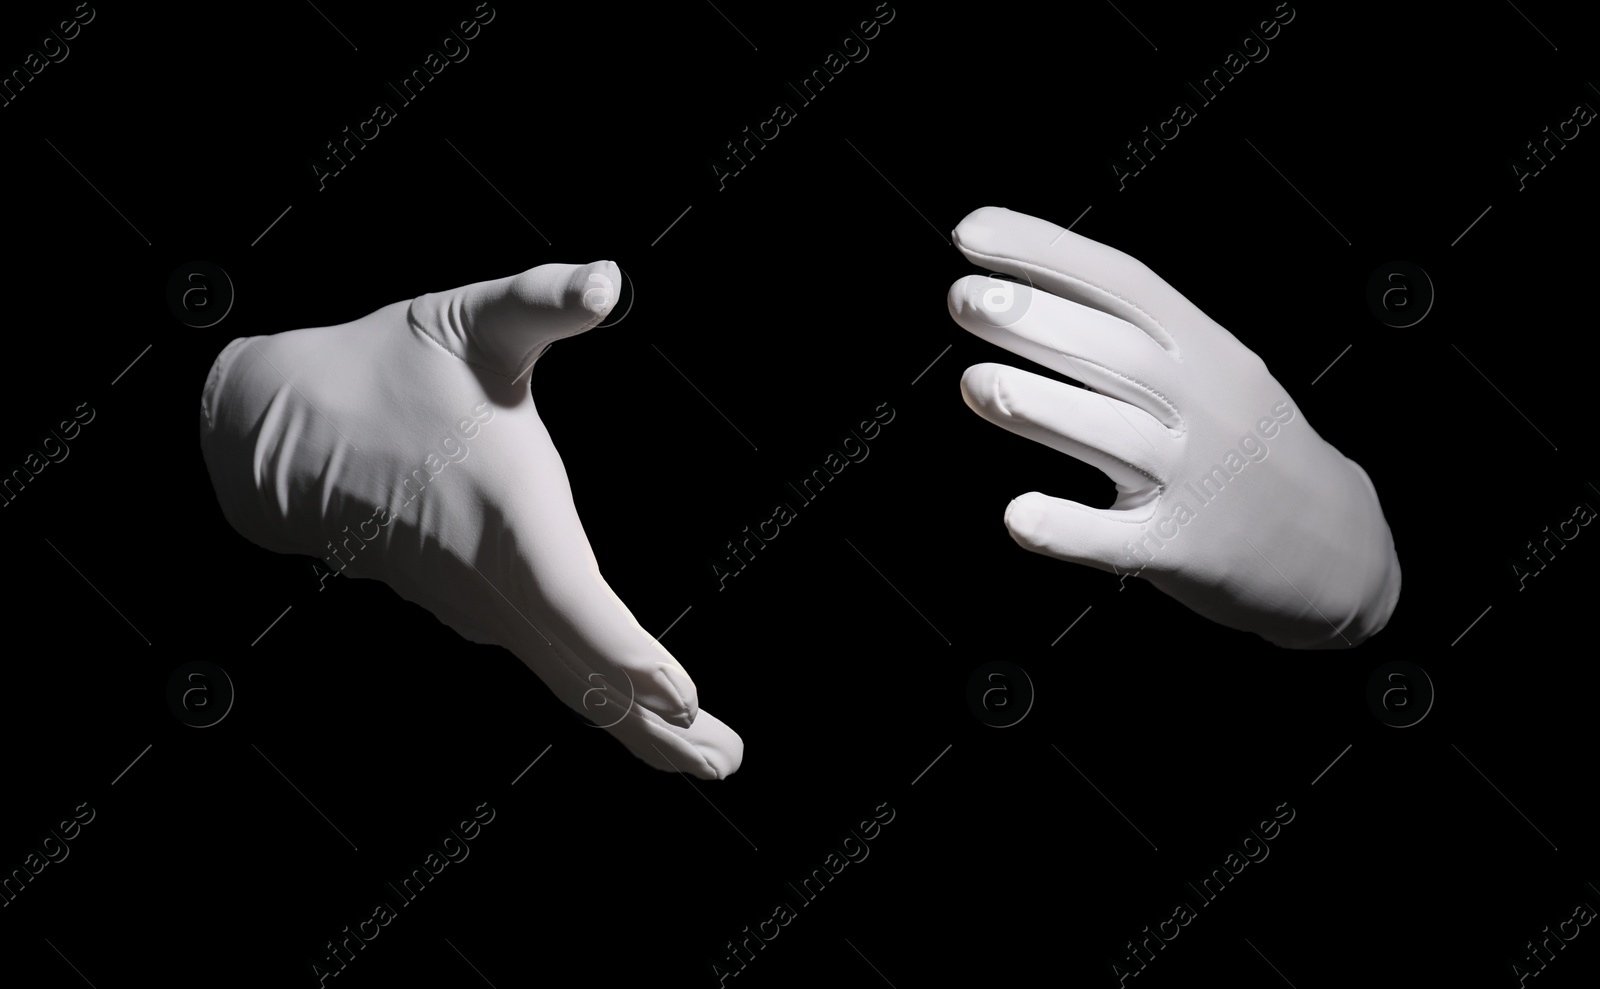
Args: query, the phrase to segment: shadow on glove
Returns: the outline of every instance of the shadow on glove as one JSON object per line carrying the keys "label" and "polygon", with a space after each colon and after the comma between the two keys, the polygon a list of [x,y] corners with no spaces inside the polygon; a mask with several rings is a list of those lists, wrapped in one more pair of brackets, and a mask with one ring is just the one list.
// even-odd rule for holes
{"label": "shadow on glove", "polygon": [[554,341],[590,330],[606,317],[616,299],[621,273],[612,262],[584,265],[546,264],[516,275],[390,304],[352,323],[233,340],[218,356],[204,385],[200,445],[224,515],[247,539],[271,551],[314,556],[347,575],[380,580],[472,641],[502,645],[514,653],[562,699],[655,768],[720,780],[738,769],[744,748],[739,735],[699,707],[695,685],[681,665],[643,628],[605,582],[580,523],[563,463],[538,415],[530,388],[532,366]]}

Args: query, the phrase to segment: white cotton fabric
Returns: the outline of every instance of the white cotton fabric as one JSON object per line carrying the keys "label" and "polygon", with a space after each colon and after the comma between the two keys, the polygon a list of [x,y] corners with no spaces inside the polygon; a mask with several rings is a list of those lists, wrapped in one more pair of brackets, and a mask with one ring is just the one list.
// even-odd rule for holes
{"label": "white cotton fabric", "polygon": [[962,395],[976,413],[999,426],[1099,468],[1116,482],[1117,498],[1107,510],[1037,491],[1019,496],[1005,510],[1004,525],[1023,548],[1122,575],[1138,576],[1213,621],[1291,648],[1347,648],[1383,629],[1398,601],[1401,575],[1394,542],[1373,484],[1363,469],[1321,438],[1260,358],[1137,259],[1041,219],[991,206],[968,215],[953,232],[955,244],[971,262],[1008,278],[974,275],[956,281],[948,295],[951,316],[973,334],[1082,384],[1080,388],[1031,372],[991,362],[970,367],[961,380]]}
{"label": "white cotton fabric", "polygon": [[498,644],[512,651],[563,700],[655,768],[720,779],[738,770],[744,749],[739,735],[699,707],[695,685],[681,665],[632,615],[603,579],[578,516],[563,463],[539,416],[529,389],[533,364],[553,341],[590,330],[609,313],[621,282],[618,267],[604,260],[590,265],[546,264],[521,274],[393,303],[351,323],[236,339],[217,357],[202,392],[201,448],[224,515],[247,539],[273,552],[311,555],[346,575],[380,580],[472,641]]}

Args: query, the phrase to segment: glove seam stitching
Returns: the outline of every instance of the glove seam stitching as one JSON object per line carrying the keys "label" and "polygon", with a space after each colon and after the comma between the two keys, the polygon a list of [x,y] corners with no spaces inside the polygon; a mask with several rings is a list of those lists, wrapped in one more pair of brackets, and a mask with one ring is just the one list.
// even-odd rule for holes
{"label": "glove seam stitching", "polygon": [[[523,377],[531,367],[530,356],[554,343],[556,339],[542,341],[531,346],[518,362],[518,368],[514,374],[467,358],[455,352],[434,336],[415,315],[414,306],[418,299],[414,298],[408,306],[407,319],[410,325],[441,350],[471,367],[489,373],[513,383]],[[592,329],[605,319],[607,314],[602,314],[585,323],[577,330],[558,339],[565,339],[571,336],[575,336]]]}
{"label": "glove seam stitching", "polygon": [[1103,292],[1127,304],[1151,320],[1162,332],[1173,345],[1169,348],[1159,341],[1154,341],[1173,357],[1179,356],[1176,339],[1160,320],[1137,303],[1108,288],[1051,267],[1030,262],[982,252],[966,247],[965,252],[985,260],[1002,261],[1028,268],[1045,271]]}
{"label": "glove seam stitching", "polygon": [[456,353],[433,335],[415,315],[414,308],[417,298],[408,305],[407,316],[408,323],[430,342],[450,356],[469,366],[504,379],[514,383],[522,374],[513,375],[488,365],[467,358]]}
{"label": "glove seam stitching", "polygon": [[215,428],[215,423],[209,406],[214,400],[224,372],[224,357],[231,357],[231,352],[237,350],[244,338],[235,338],[222,348],[213,362],[202,390],[202,414],[207,428]]}
{"label": "glove seam stitching", "polygon": [[1187,430],[1186,419],[1176,405],[1161,392],[1152,386],[1132,376],[1086,358],[1069,356],[1058,348],[1056,352],[1069,359],[1090,365],[1114,376],[1122,378],[1135,384],[1164,405],[1181,424],[1174,430],[1163,423],[1159,423],[1169,436],[1176,438],[1183,436]]}

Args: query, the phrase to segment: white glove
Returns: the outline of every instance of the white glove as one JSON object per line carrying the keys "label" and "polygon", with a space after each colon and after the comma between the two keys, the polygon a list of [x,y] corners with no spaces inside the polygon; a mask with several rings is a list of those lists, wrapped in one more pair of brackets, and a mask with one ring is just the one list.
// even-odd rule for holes
{"label": "white glove", "polygon": [[532,365],[551,342],[586,331],[608,315],[620,284],[617,266],[605,260],[585,266],[546,264],[516,275],[390,304],[353,323],[232,340],[212,366],[202,397],[201,447],[225,517],[244,537],[271,551],[320,557],[331,570],[382,581],[472,641],[502,645],[519,657],[563,700],[656,768],[721,779],[738,770],[744,747],[737,733],[698,707],[696,686],[672,655],[640,625],[603,579],[574,506],[565,469],[530,395]]}
{"label": "white glove", "polygon": [[1393,540],[1373,485],[1364,470],[1321,438],[1257,356],[1138,260],[1043,220],[998,208],[983,208],[967,216],[953,232],[955,244],[971,262],[1024,283],[975,275],[956,281],[949,293],[950,314],[965,330],[1085,385],[1084,389],[999,364],[977,364],[964,373],[960,387],[968,405],[988,421],[1101,469],[1116,483],[1118,496],[1104,511],[1034,491],[1013,500],[1004,523],[1021,547],[1125,576],[1143,576],[1159,589],[1211,620],[1290,648],[1346,648],[1382,630],[1399,599],[1400,571]]}

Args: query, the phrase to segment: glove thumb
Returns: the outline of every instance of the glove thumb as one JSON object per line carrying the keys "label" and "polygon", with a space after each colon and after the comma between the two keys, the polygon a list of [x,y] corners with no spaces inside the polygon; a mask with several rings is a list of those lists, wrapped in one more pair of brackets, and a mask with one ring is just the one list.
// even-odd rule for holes
{"label": "glove thumb", "polygon": [[514,379],[524,376],[549,343],[590,330],[605,318],[618,298],[621,284],[620,270],[612,261],[600,261],[585,265],[544,264],[515,275],[421,296],[411,302],[410,317],[412,324],[465,362]]}

